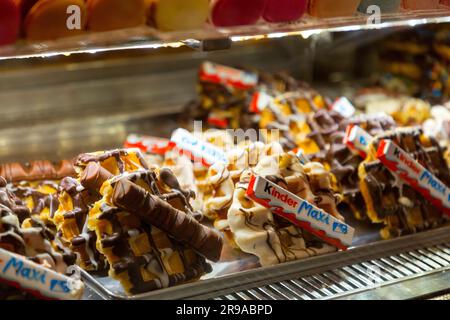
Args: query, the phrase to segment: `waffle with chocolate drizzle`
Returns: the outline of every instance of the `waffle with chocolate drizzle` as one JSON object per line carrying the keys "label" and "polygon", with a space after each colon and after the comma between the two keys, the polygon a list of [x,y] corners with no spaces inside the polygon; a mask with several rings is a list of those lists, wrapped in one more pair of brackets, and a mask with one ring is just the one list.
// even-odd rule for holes
{"label": "waffle with chocolate drizzle", "polygon": [[241,175],[240,180],[236,185],[233,197],[233,202],[228,213],[228,221],[236,243],[242,251],[258,256],[261,265],[266,266],[336,251],[334,247],[325,244],[317,238],[274,214],[268,209],[247,198],[246,193],[251,175],[260,175],[321,208],[340,219],[343,219],[336,207],[340,199],[331,188],[330,175],[320,163],[310,163],[303,167],[294,153],[286,153],[264,157],[255,168],[250,168]]}
{"label": "waffle with chocolate drizzle", "polygon": [[107,262],[104,256],[100,253],[96,247],[96,233],[88,228],[88,219],[89,211],[95,202],[100,200],[101,196],[99,192],[101,185],[91,185],[86,177],[91,178],[91,174],[102,173],[105,181],[111,175],[144,168],[148,167],[140,152],[135,149],[117,149],[115,150],[81,154],[75,160],[75,167],[78,174],[79,178],[67,177],[60,182],[58,194],[59,200],[59,205],[58,209],[52,218],[57,227],[58,233],[58,238],[69,248],[78,255],[78,264],[84,269],[90,271],[103,271],[107,266]]}
{"label": "waffle with chocolate drizzle", "polygon": [[412,156],[422,165],[429,170],[445,184],[450,186],[450,174],[443,155],[442,149],[435,140],[424,135],[420,128],[403,128],[377,135],[370,144],[368,157],[359,167],[360,186],[367,208],[367,214],[372,222],[385,224],[381,232],[381,237],[386,239],[417,232],[444,224],[446,217],[419,193],[410,186],[388,170],[375,156],[376,151],[382,139],[392,140]]}
{"label": "waffle with chocolate drizzle", "polygon": [[21,201],[12,194],[6,187],[6,180],[0,176],[0,248],[25,256],[36,263],[41,264],[54,270],[61,273],[65,273],[68,266],[75,263],[75,255],[61,245],[55,236],[55,231],[49,228],[37,217],[26,218],[21,227],[19,221],[19,216],[25,216],[24,212],[29,211],[27,207],[22,205]]}
{"label": "waffle with chocolate drizzle", "polygon": [[[341,191],[344,198],[341,207],[347,206],[358,220],[368,220],[367,213],[367,209],[359,187],[359,183],[358,168],[363,159],[351,151],[343,142],[347,125],[357,125],[373,136],[388,130],[394,129],[396,125],[391,116],[381,115],[370,115],[356,116],[346,119],[342,118],[336,125],[328,126],[330,130],[326,130],[327,135],[320,135],[325,143],[322,147],[322,151],[308,157],[313,160],[321,163],[328,167],[335,178],[337,189]],[[321,117],[317,117],[315,122],[322,128]]]}
{"label": "waffle with chocolate drizzle", "polygon": [[[180,189],[176,178],[169,169],[143,170],[108,177],[99,190],[103,198],[96,202],[89,213],[89,228],[96,231],[97,239],[97,248],[107,259],[110,265],[110,276],[120,281],[127,294],[135,294],[171,286],[198,279],[204,274],[211,271],[211,267],[206,261],[204,257],[217,261],[220,257],[222,242],[221,236],[211,229],[197,222],[189,204],[191,193]],[[103,180],[98,173],[93,180],[98,179]],[[101,183],[86,182],[92,185]]]}

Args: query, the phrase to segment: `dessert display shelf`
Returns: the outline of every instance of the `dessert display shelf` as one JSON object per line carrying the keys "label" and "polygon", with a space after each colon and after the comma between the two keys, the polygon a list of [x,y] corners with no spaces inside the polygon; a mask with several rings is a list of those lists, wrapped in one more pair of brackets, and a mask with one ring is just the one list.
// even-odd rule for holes
{"label": "dessert display shelf", "polygon": [[[442,247],[443,253],[438,252],[439,256],[448,257],[449,251],[444,244],[450,240],[450,226],[390,240],[376,241],[377,232],[366,230],[357,236],[355,240],[356,245],[343,252],[342,251],[276,265],[249,269],[236,270],[232,262],[213,264],[213,273],[203,277],[200,281],[183,284],[178,286],[130,296],[125,295],[119,283],[107,276],[93,275],[81,270],[81,276],[87,288],[85,300],[93,297],[109,300],[137,300],[160,299],[223,299],[228,300],[245,299],[244,291],[253,296],[259,292],[259,288],[269,287],[285,289],[285,283],[291,283],[300,284],[294,279],[301,279],[311,274],[315,274],[328,280],[324,287],[329,288],[330,284],[338,280],[331,281],[329,277],[331,270],[356,264],[358,268],[367,268],[371,265],[377,267],[377,261],[396,261],[391,258],[397,254],[404,257],[406,252],[412,252],[413,256],[427,247],[426,251],[433,252]],[[443,274],[450,269],[448,263],[443,267],[438,265],[434,268],[419,269],[414,272],[405,273],[400,276],[395,276],[395,266],[381,270],[383,277],[372,284],[366,283],[358,288],[350,285],[348,289],[344,291],[339,290],[327,291],[326,299],[337,299],[366,292],[371,292],[375,288],[388,288],[399,283],[405,287],[404,281],[411,281],[435,274]],[[355,274],[342,274],[338,286],[345,282],[354,282]],[[431,283],[426,288],[432,291],[436,286]],[[291,291],[287,291],[289,298],[297,297]],[[393,271],[394,277],[390,278],[388,270]],[[271,300],[275,297],[262,297]],[[283,298],[282,291],[277,293]],[[357,274],[355,279],[360,279]]]}
{"label": "dessert display shelf", "polygon": [[28,42],[21,40],[14,45],[0,46],[0,60],[41,57],[48,57],[60,55],[69,55],[77,53],[95,53],[109,51],[140,49],[180,48],[184,46],[207,51],[211,50],[226,49],[234,42],[251,41],[292,36],[299,36],[305,38],[327,31],[332,32],[352,31],[378,29],[396,27],[413,27],[418,25],[442,23],[450,22],[450,7],[442,6],[437,9],[410,11],[401,10],[395,13],[386,13],[379,16],[358,13],[350,17],[328,18],[320,19],[306,16],[297,21],[286,23],[268,23],[264,22],[253,25],[232,27],[219,27],[207,26],[200,30],[165,32],[147,26],[96,33],[86,32],[80,35],[51,41],[37,42]]}

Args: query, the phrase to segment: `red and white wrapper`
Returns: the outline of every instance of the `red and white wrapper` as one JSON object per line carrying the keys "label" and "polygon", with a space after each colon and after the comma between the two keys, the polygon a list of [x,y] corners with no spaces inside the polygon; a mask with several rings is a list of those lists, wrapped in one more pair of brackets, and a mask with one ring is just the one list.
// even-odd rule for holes
{"label": "red and white wrapper", "polygon": [[168,139],[150,136],[132,134],[127,137],[126,143],[125,141],[124,146],[126,148],[137,148],[144,152],[163,155],[167,152],[171,150],[176,146]]}
{"label": "red and white wrapper", "polygon": [[66,276],[44,267],[29,260],[25,257],[0,248],[0,281],[12,286],[26,291],[39,298],[61,300],[76,300],[82,297],[84,289],[84,284],[79,280],[70,278]]}
{"label": "red and white wrapper", "polygon": [[210,113],[207,119],[208,124],[215,127],[223,129],[226,129],[230,127],[229,122],[229,120],[221,115],[220,113],[218,114],[217,115],[214,111]]}
{"label": "red and white wrapper", "polygon": [[341,249],[346,250],[352,243],[355,229],[322,210],[266,179],[259,176],[252,176],[246,195],[250,199],[271,210],[273,213],[286,219],[295,225],[306,230],[329,244]]}
{"label": "red and white wrapper", "polygon": [[340,97],[342,98],[339,98],[332,104],[331,109],[337,112],[343,116],[343,117],[348,118],[352,117],[355,113],[356,110],[352,103],[345,97]]}
{"label": "red and white wrapper", "polygon": [[421,165],[405,151],[392,141],[388,140],[381,140],[377,153],[377,157],[387,168],[409,184],[426,198],[434,205],[439,208],[448,215],[450,215],[450,189],[429,171]]}
{"label": "red and white wrapper", "polygon": [[273,97],[266,93],[261,91],[258,91],[253,94],[249,109],[250,109],[250,112],[259,114],[260,113],[274,101]]}
{"label": "red and white wrapper", "polygon": [[184,129],[180,128],[173,132],[171,139],[171,142],[175,144],[175,149],[181,153],[187,156],[192,160],[196,162],[200,162],[204,165],[208,167],[217,162],[221,162],[228,165],[228,159],[224,151],[210,143],[196,137],[188,131]]}
{"label": "red and white wrapper", "polygon": [[351,124],[347,126],[345,135],[343,143],[353,152],[358,155],[364,159],[367,157],[368,148],[369,144],[373,137],[359,126]]}
{"label": "red and white wrapper", "polygon": [[205,62],[201,65],[199,77],[201,81],[209,82],[226,85],[238,89],[245,90],[253,88],[257,85],[258,81],[258,76],[257,74],[217,64],[210,62]]}

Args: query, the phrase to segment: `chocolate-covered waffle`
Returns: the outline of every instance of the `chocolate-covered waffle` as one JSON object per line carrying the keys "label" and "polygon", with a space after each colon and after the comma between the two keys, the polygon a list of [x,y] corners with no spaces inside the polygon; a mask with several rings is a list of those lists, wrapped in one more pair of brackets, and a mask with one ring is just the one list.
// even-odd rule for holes
{"label": "chocolate-covered waffle", "polygon": [[59,162],[43,161],[35,161],[23,164],[19,163],[9,163],[0,165],[0,176],[4,177],[7,182],[15,183],[25,181],[59,180],[68,176],[74,176],[75,174],[74,168],[72,162],[68,160],[63,160]]}
{"label": "chocolate-covered waffle", "polygon": [[59,186],[58,196],[60,205],[54,215],[53,220],[57,227],[59,239],[69,248],[78,254],[78,259],[77,263],[84,269],[92,271],[104,269],[107,265],[104,256],[96,249],[96,233],[88,228],[88,219],[89,211],[92,207],[101,197],[99,191],[102,183],[113,175],[144,168],[147,168],[147,164],[138,149],[117,149],[117,150],[103,151],[92,153],[82,154],[77,157],[75,161],[76,169],[78,173],[78,179],[68,177],[62,180]]}
{"label": "chocolate-covered waffle", "polygon": [[445,184],[450,186],[450,176],[449,169],[443,156],[442,149],[435,139],[425,136],[420,128],[401,128],[393,131],[378,135],[370,142],[368,157],[359,167],[360,186],[367,208],[367,213],[371,221],[377,223],[382,223],[386,226],[381,230],[381,235],[384,239],[412,233],[435,227],[444,223],[445,218],[441,211],[435,207],[409,185],[401,180],[396,174],[390,172],[376,157],[376,151],[382,139],[391,140],[404,150]]}
{"label": "chocolate-covered waffle", "polygon": [[304,199],[341,219],[341,217],[335,208],[340,198],[331,190],[330,175],[320,163],[310,163],[303,167],[294,153],[285,153],[280,155],[265,156],[255,168],[246,170],[241,176],[239,183],[237,183],[233,197],[233,202],[228,212],[228,222],[236,243],[241,250],[256,255],[259,259],[261,265],[266,266],[334,251],[337,249],[326,244],[300,228],[293,225],[274,214],[269,210],[246,197],[246,192],[250,179],[253,174],[259,175],[279,185]]}
{"label": "chocolate-covered waffle", "polygon": [[24,256],[37,263],[50,268],[60,273],[65,273],[68,266],[74,264],[76,256],[62,247],[55,237],[54,231],[49,228],[37,217],[33,217],[25,219],[21,227],[18,216],[27,216],[26,211],[30,211],[27,207],[22,205],[20,200],[13,195],[6,187],[6,180],[0,177],[0,248]]}
{"label": "chocolate-covered waffle", "polygon": [[[97,233],[97,248],[107,259],[110,265],[110,276],[120,281],[127,293],[132,294],[163,288],[198,279],[205,273],[212,271],[204,257],[213,260],[219,260],[222,243],[221,236],[211,229],[198,223],[193,215],[189,213],[188,199],[190,195],[177,189],[179,185],[174,175],[167,169],[159,170],[144,170],[117,175],[104,182],[99,191],[103,198],[95,203],[89,214],[89,228]],[[184,203],[184,210],[179,210],[170,204],[175,202]]]}
{"label": "chocolate-covered waffle", "polygon": [[[43,161],[34,161],[30,163],[23,164],[17,163],[9,163],[0,165],[0,175],[4,175],[5,179],[9,182],[8,187],[12,193],[22,201],[31,211],[31,215],[41,217],[39,218],[47,224],[58,207],[57,193],[59,180],[65,177],[75,175],[74,165],[68,160],[64,160],[59,162]],[[19,217],[21,223],[24,219],[23,217]]]}
{"label": "chocolate-covered waffle", "polygon": [[391,116],[383,114],[377,115],[366,115],[356,116],[340,121],[339,126],[339,130],[330,135],[328,141],[329,143],[323,152],[311,156],[311,158],[321,162],[329,166],[332,173],[335,178],[337,189],[341,191],[344,198],[342,203],[350,208],[353,214],[357,219],[362,220],[367,219],[365,202],[362,196],[359,186],[359,181],[358,168],[363,159],[360,155],[353,152],[344,144],[344,137],[347,128],[352,125],[358,126],[373,136],[395,128],[395,123]]}
{"label": "chocolate-covered waffle", "polygon": [[[29,299],[35,296],[39,297],[79,299],[83,291],[83,283],[77,282],[73,288],[69,284],[70,279],[62,276],[68,272],[68,267],[74,264],[76,259],[75,255],[63,246],[55,236],[55,229],[41,221],[38,216],[31,216],[29,210],[6,186],[6,180],[0,176],[0,250],[2,269],[1,277],[7,284],[0,284],[0,299]],[[23,222],[21,227],[18,217],[29,216]]]}

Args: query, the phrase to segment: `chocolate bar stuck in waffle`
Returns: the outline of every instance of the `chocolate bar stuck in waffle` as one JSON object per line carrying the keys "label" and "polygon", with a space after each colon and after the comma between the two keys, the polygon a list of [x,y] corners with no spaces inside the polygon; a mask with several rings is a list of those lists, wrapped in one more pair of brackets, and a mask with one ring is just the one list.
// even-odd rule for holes
{"label": "chocolate bar stuck in waffle", "polygon": [[[185,195],[178,190],[165,193],[162,187],[176,186],[175,177],[170,175],[167,171],[144,170],[131,173],[118,174],[103,183],[100,192],[103,198],[95,203],[89,214],[89,228],[97,233],[97,247],[101,253],[105,255],[110,265],[110,276],[120,281],[127,293],[134,294],[172,286],[194,280],[199,279],[202,275],[211,271],[211,267],[206,261],[204,257],[214,261],[219,259],[222,246],[222,240],[219,234],[207,227],[202,225],[191,215],[172,206],[170,202],[175,200],[185,203]],[[100,177],[102,174],[93,174],[92,177]]]}
{"label": "chocolate bar stuck in waffle", "polygon": [[[22,201],[23,205],[26,205],[30,210],[32,216],[36,216],[46,223],[49,223],[49,221],[58,207],[57,193],[59,180],[69,176],[75,176],[75,171],[72,162],[68,160],[64,160],[59,162],[43,161],[34,161],[26,164],[14,163],[9,163],[0,165],[0,175],[4,176],[8,183],[8,187],[13,194]],[[19,216],[19,221],[21,222],[25,219]]]}
{"label": "chocolate bar stuck in waffle", "polygon": [[382,139],[392,140],[407,152],[423,166],[431,172],[445,184],[450,186],[450,174],[444,158],[442,150],[437,141],[424,135],[420,128],[402,128],[376,136],[370,144],[368,158],[359,166],[360,186],[367,208],[367,213],[371,221],[377,223],[382,223],[386,226],[380,231],[383,238],[390,238],[413,233],[441,225],[445,222],[446,218],[439,209],[435,207],[419,193],[410,186],[388,170],[379,160],[375,160],[375,151]]}
{"label": "chocolate bar stuck in waffle", "polygon": [[117,149],[119,150],[104,151],[79,155],[75,161],[76,168],[78,172],[79,179],[68,177],[62,180],[59,186],[58,197],[59,195],[59,207],[53,218],[58,230],[58,236],[65,245],[78,255],[78,264],[84,269],[90,271],[99,271],[104,270],[107,266],[106,259],[98,250],[96,246],[97,239],[95,231],[88,229],[88,220],[89,212],[96,201],[101,200],[100,190],[103,182],[113,176],[113,173],[122,173],[139,169],[146,168],[147,164],[141,157],[140,152],[134,149]]}
{"label": "chocolate bar stuck in waffle", "polygon": [[72,162],[69,160],[63,160],[59,162],[45,161],[35,161],[23,164],[17,163],[0,164],[0,176],[4,177],[7,182],[11,182],[13,183],[25,181],[59,180],[65,177],[75,175],[75,171]]}
{"label": "chocolate bar stuck in waffle", "polygon": [[343,119],[339,124],[339,131],[332,134],[329,138],[329,144],[326,152],[311,157],[329,167],[335,177],[338,188],[342,193],[344,198],[342,206],[348,206],[356,218],[360,220],[367,220],[367,209],[359,185],[358,167],[364,159],[359,155],[352,152],[344,143],[345,130],[350,125],[354,125],[358,126],[373,136],[395,128],[395,123],[391,116],[383,115],[377,115],[367,116],[357,116],[347,119]]}
{"label": "chocolate bar stuck in waffle", "polygon": [[339,219],[343,219],[336,207],[340,200],[338,195],[334,193],[331,187],[330,174],[321,164],[311,162],[304,166],[300,162],[294,153],[285,153],[275,155],[263,157],[254,168],[250,168],[241,175],[234,192],[232,204],[228,212],[228,221],[237,246],[243,251],[257,256],[261,265],[266,266],[336,251],[336,248],[324,243],[316,237],[275,214],[269,209],[260,205],[245,196],[252,175],[257,175],[265,178],[326,211]]}

